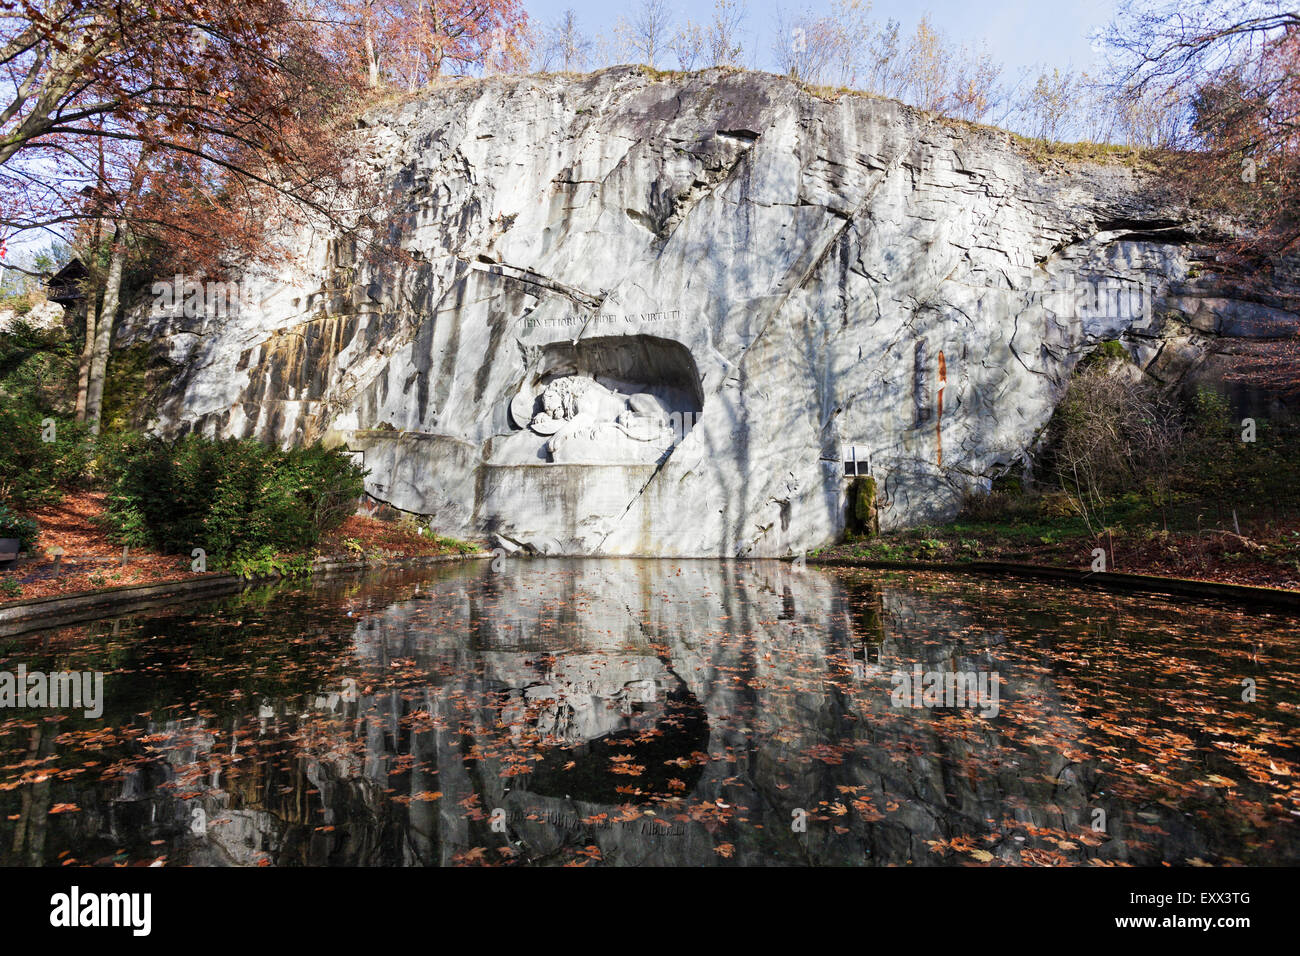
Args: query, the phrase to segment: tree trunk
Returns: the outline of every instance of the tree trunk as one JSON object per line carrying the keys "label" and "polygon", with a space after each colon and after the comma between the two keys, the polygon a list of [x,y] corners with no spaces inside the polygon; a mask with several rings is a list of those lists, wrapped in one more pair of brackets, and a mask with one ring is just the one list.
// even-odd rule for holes
{"label": "tree trunk", "polygon": [[85,422],[86,418],[89,376],[95,344],[96,330],[98,320],[99,302],[98,297],[93,289],[87,292],[85,307],[85,337],[79,365],[79,374],[76,404],[76,421]]}
{"label": "tree trunk", "polygon": [[380,84],[379,57],[373,34],[373,27],[367,22],[365,29],[365,50],[368,74],[368,85],[370,89],[378,89]]}
{"label": "tree trunk", "polygon": [[111,347],[113,327],[120,300],[121,283],[126,254],[125,233],[124,223],[115,223],[113,231],[111,259],[105,285],[103,301],[96,325],[94,344],[89,372],[86,405],[86,418],[92,434],[99,435],[107,364]]}
{"label": "tree trunk", "polygon": [[86,418],[92,435],[99,435],[107,366],[112,343],[112,332],[120,302],[121,285],[127,252],[127,226],[129,210],[142,191],[151,146],[146,143],[141,149],[122,211],[113,223],[109,269],[105,280],[104,293],[95,329],[95,337],[87,383]]}
{"label": "tree trunk", "polygon": [[[78,388],[75,413],[77,422],[84,423],[86,419],[88,388],[101,300],[98,287],[98,268],[101,243],[105,221],[102,215],[95,219],[91,243],[88,251],[84,253],[88,276],[83,283],[85,298],[85,329],[83,347],[79,367]],[[98,187],[102,194],[107,183],[107,175],[105,165],[104,138],[100,137],[97,142],[98,164]],[[101,117],[96,124],[102,130],[103,122]]]}
{"label": "tree trunk", "polygon": [[430,86],[440,74],[444,53],[443,42],[439,37],[442,26],[438,8],[436,4],[431,4],[432,26],[431,34],[432,46],[430,60],[431,75],[429,79]]}

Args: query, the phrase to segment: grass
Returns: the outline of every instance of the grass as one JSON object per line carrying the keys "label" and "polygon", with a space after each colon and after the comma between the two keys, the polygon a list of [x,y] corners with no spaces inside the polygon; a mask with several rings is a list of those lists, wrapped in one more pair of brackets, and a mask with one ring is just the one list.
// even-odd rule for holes
{"label": "grass", "polygon": [[484,550],[477,544],[446,536],[435,536],[434,541],[437,546],[447,552],[462,554],[480,553]]}
{"label": "grass", "polygon": [[1069,142],[1059,142],[1024,136],[1014,132],[1006,131],[1010,137],[1012,145],[1024,156],[1042,165],[1058,162],[1083,162],[1105,165],[1125,166],[1144,171],[1156,170],[1160,160],[1172,155],[1163,150],[1087,141]]}
{"label": "grass", "polygon": [[1300,512],[1285,507],[1273,513],[1260,509],[1220,522],[1206,500],[1185,500],[1162,510],[1131,494],[1109,504],[1106,527],[1091,529],[1078,515],[1020,515],[1000,519],[960,516],[950,523],[886,532],[876,537],[850,540],[811,556],[878,561],[957,563],[979,561],[999,561],[1079,568],[1090,567],[1095,547],[1106,551],[1109,570],[1300,589]]}
{"label": "grass", "polygon": [[[951,522],[850,540],[824,554],[880,561],[952,562],[990,560],[1081,568],[1092,567],[1097,548],[1104,550],[1108,570],[1300,589],[1300,494],[1294,478],[1300,468],[1300,421],[1285,416],[1273,421],[1259,418],[1250,437],[1222,394],[1203,389],[1178,408],[1155,404],[1150,393],[1106,389],[1121,346],[1108,344],[1095,350],[1091,367],[1076,377],[1046,431],[1047,441],[1036,467],[1036,483],[1026,490],[1016,478],[999,480],[990,494],[969,496],[962,513]],[[1153,434],[1162,443],[1160,456],[1146,455]]]}

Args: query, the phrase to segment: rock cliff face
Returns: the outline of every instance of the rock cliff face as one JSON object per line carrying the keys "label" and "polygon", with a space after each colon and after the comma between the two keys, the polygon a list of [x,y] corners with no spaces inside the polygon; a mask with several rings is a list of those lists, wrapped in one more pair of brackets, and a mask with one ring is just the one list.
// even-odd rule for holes
{"label": "rock cliff face", "polygon": [[582,78],[503,78],[455,83],[371,117],[364,132],[369,163],[385,183],[386,258],[369,256],[323,232],[296,237],[291,265],[248,268],[238,304],[189,316],[179,306],[136,316],[125,335],[163,341],[179,374],[155,421],[164,432],[341,441],[364,458],[373,497],[426,516],[445,534],[484,535],[546,553],[767,556],[794,553],[829,542],[844,528],[847,470],[876,476],[885,528],[941,518],[1028,453],[1078,361],[1101,340],[1120,338],[1151,375],[1175,379],[1201,358],[1205,337],[1260,310],[1198,286],[1195,218],[1162,205],[1132,171],[1118,166],[1044,166],[1017,152],[1006,133],[956,124],[879,98],[818,99],[779,76],[712,71],[670,78],[618,67]]}

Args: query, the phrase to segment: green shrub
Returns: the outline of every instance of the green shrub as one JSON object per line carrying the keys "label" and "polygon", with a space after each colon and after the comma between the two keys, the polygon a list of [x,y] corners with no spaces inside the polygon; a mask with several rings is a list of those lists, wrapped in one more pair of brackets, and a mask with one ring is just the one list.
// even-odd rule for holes
{"label": "green shrub", "polygon": [[78,355],[74,341],[67,336],[62,328],[40,328],[23,318],[16,318],[0,335],[0,378],[7,396],[28,399],[50,399],[63,390],[67,379],[71,378],[74,386]]}
{"label": "green shrub", "polygon": [[171,444],[156,438],[126,435],[105,444],[104,471],[110,482],[106,518],[124,543],[152,547],[167,553],[189,553],[194,547],[203,547],[214,560],[234,566],[261,567],[271,554],[312,549],[323,533],[338,526],[352,511],[363,490],[364,473],[342,451],[312,447],[284,451],[250,440],[211,441],[191,434]]}
{"label": "green shrub", "polygon": [[122,542],[130,545],[156,548],[166,553],[184,552],[205,545],[204,523],[215,475],[212,468],[205,469],[199,460],[198,447],[186,449],[183,442],[173,447],[162,441],[128,433],[102,437],[100,470],[110,484],[105,517]]}
{"label": "green shrub", "polygon": [[4,503],[0,501],[0,538],[15,538],[20,541],[19,550],[29,550],[35,545],[38,535],[38,524],[34,519],[19,514],[11,509]]}
{"label": "green shrub", "polygon": [[1186,444],[1187,421],[1183,411],[1173,394],[1153,380],[1124,373],[1119,367],[1107,361],[1079,366],[1048,425],[1045,470],[1072,499],[1073,508],[1093,532],[1111,522],[1108,510],[1116,497],[1139,488],[1153,505],[1163,509],[1168,503]]}
{"label": "green shrub", "polygon": [[278,554],[272,546],[264,545],[254,554],[244,554],[236,557],[230,563],[230,570],[246,578],[262,575],[274,574],[285,577],[296,577],[308,573],[311,568],[311,560],[302,554],[285,557]]}
{"label": "green shrub", "polygon": [[443,536],[436,536],[434,540],[439,547],[446,551],[462,554],[470,554],[479,552],[481,549],[475,544],[451,537]]}
{"label": "green shrub", "polygon": [[85,479],[90,459],[89,432],[84,424],[42,412],[36,405],[20,402],[2,402],[0,406],[0,448],[4,449],[3,469],[0,473],[0,495],[17,509],[58,500],[64,490],[77,486]]}

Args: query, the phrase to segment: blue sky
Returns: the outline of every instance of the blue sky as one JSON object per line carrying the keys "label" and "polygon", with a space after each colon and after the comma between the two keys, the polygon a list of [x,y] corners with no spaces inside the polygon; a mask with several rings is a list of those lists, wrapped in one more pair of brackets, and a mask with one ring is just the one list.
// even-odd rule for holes
{"label": "blue sky", "polygon": [[[1116,0],[1072,0],[1066,4],[1049,0],[933,0],[919,4],[902,0],[874,0],[870,16],[876,20],[899,19],[905,32],[910,32],[922,15],[929,14],[932,24],[954,41],[974,48],[983,44],[1007,69],[1006,80],[1021,69],[1040,66],[1092,70],[1097,64],[1091,48],[1090,35],[1110,20]],[[619,16],[633,17],[639,0],[523,0],[526,11],[543,25],[550,25],[566,8],[573,8],[585,33],[592,36],[610,33]],[[771,50],[778,7],[791,17],[805,10],[817,13],[828,11],[831,0],[748,0],[749,16],[744,28],[747,64],[752,50],[757,52],[757,68],[774,70]],[[709,20],[714,0],[668,0],[679,20],[689,16],[700,23]],[[41,234],[10,238],[10,261],[19,250],[28,251],[44,245],[49,238]],[[676,65],[667,61],[660,66]]]}
{"label": "blue sky", "polygon": [[[951,39],[975,48],[984,43],[993,55],[1012,71],[1037,65],[1088,70],[1095,65],[1089,34],[1105,25],[1113,13],[1114,0],[1071,0],[1067,3],[1038,0],[939,0],[918,3],[902,0],[874,0],[871,16],[878,20],[897,19],[908,32],[927,11],[933,24]],[[567,8],[573,7],[585,32],[590,34],[607,33],[620,15],[631,17],[638,5],[637,0],[525,0],[524,5],[530,16],[548,25]],[[747,46],[757,46],[760,68],[771,69],[772,34],[778,7],[791,16],[805,9],[818,13],[829,9],[829,0],[802,1],[748,0],[749,20],[746,26]],[[697,21],[707,20],[713,7],[712,0],[669,0],[680,19],[688,15]]]}

